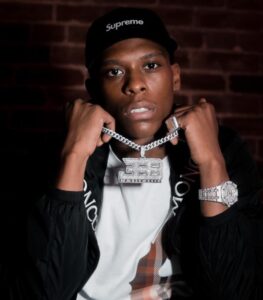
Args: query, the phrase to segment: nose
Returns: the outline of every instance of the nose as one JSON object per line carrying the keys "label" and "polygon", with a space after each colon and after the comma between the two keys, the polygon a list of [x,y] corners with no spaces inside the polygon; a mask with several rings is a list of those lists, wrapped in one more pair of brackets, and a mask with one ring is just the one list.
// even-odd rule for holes
{"label": "nose", "polygon": [[130,95],[137,94],[145,91],[146,89],[146,85],[144,75],[139,72],[132,72],[127,76],[123,89],[125,94]]}

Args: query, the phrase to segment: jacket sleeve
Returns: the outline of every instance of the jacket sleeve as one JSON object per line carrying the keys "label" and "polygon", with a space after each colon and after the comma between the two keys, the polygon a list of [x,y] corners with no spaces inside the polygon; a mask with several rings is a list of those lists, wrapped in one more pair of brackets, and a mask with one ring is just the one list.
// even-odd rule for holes
{"label": "jacket sleeve", "polygon": [[207,299],[219,300],[223,299],[240,300],[258,300],[263,299],[263,231],[262,206],[260,200],[260,195],[261,183],[254,163],[240,138],[235,136],[232,140],[229,146],[225,147],[224,153],[230,179],[238,184],[239,196],[238,202],[230,208],[218,216],[203,218],[201,223],[198,240],[198,249],[200,265],[198,271],[199,280],[198,285],[203,287],[201,294],[207,295]]}
{"label": "jacket sleeve", "polygon": [[1,295],[6,295],[3,299],[12,300],[27,299],[42,300],[66,300],[73,299],[77,292],[87,279],[89,275],[95,267],[97,254],[96,245],[92,231],[86,215],[85,207],[83,203],[83,192],[70,192],[58,190],[53,190],[35,204],[29,216],[27,224],[27,233],[26,250],[19,267],[9,265],[6,269],[2,263],[1,270],[1,283],[3,290]]}

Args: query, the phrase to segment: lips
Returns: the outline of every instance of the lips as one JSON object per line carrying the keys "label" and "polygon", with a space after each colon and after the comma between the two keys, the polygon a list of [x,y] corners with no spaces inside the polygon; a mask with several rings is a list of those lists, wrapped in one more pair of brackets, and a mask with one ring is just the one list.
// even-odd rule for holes
{"label": "lips", "polygon": [[148,120],[152,118],[153,118],[154,115],[156,110],[156,106],[151,102],[145,101],[138,101],[138,102],[130,104],[125,110],[124,114],[130,119],[135,120]]}
{"label": "lips", "polygon": [[142,108],[135,108],[130,111],[130,114],[139,113],[141,113],[149,111],[149,109],[145,107],[140,107]]}

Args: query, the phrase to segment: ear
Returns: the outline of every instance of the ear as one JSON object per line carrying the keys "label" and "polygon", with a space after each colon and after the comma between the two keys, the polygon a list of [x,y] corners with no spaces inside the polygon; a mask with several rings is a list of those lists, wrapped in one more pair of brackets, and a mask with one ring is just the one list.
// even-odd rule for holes
{"label": "ear", "polygon": [[174,92],[180,90],[181,84],[180,68],[178,64],[176,63],[172,64],[171,66],[173,74],[173,88]]}

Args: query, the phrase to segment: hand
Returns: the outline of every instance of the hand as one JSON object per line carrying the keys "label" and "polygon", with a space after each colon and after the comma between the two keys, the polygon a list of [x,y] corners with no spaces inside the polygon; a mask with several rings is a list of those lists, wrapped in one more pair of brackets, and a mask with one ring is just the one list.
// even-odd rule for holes
{"label": "hand", "polygon": [[66,111],[66,116],[68,123],[68,132],[65,144],[63,150],[63,154],[65,155],[73,153],[77,154],[80,158],[87,158],[94,152],[96,148],[109,141],[111,137],[108,135],[102,133],[102,127],[106,125],[109,129],[115,130],[115,121],[113,117],[99,105],[94,105],[78,98],[77,100],[67,106]]}
{"label": "hand", "polygon": [[83,182],[86,165],[88,158],[95,150],[99,146],[109,141],[111,137],[102,133],[101,130],[104,125],[113,130],[115,130],[115,121],[113,117],[99,106],[84,101],[80,99],[78,99],[71,104],[67,105],[66,112],[66,116],[68,123],[68,134],[63,148],[61,165],[60,166],[56,184],[56,188],[69,191],[83,191]]}
{"label": "hand", "polygon": [[[186,139],[190,149],[192,159],[199,167],[204,165],[210,162],[215,160],[222,159],[222,155],[218,140],[218,123],[216,117],[215,110],[212,104],[208,103],[205,99],[201,99],[198,104],[191,106],[185,106],[177,109],[174,115],[175,115],[180,127],[184,130]],[[172,122],[166,121],[167,126],[170,131],[172,128]],[[178,139],[174,139],[171,141],[174,145],[178,143]]]}

